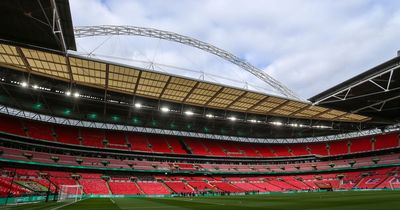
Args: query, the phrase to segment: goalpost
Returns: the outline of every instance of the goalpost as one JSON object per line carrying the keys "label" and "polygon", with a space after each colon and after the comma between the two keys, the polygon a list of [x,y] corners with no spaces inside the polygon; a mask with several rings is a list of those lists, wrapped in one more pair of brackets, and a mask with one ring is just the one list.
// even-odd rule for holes
{"label": "goalpost", "polygon": [[69,201],[76,202],[82,199],[83,195],[83,187],[80,185],[61,185],[59,189],[57,202],[65,201]]}

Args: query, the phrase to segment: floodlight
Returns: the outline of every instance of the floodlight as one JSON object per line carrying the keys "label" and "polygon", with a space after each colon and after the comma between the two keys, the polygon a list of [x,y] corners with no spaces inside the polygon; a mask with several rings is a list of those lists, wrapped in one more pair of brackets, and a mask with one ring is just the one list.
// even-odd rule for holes
{"label": "floodlight", "polygon": [[184,113],[189,116],[195,115],[193,114],[195,113],[189,110],[187,111],[184,112]]}
{"label": "floodlight", "polygon": [[162,107],[159,109],[163,112],[168,112],[171,110],[167,107]]}
{"label": "floodlight", "polygon": [[276,121],[275,122],[271,122],[271,124],[278,126],[282,126],[284,124],[282,122]]}
{"label": "floodlight", "polygon": [[141,108],[142,106],[142,104],[140,103],[135,103],[134,106],[136,108]]}
{"label": "floodlight", "polygon": [[238,119],[236,117],[233,116],[226,118],[232,121],[236,121]]}
{"label": "floodlight", "polygon": [[209,114],[204,115],[208,118],[214,118],[214,115],[210,114]]}

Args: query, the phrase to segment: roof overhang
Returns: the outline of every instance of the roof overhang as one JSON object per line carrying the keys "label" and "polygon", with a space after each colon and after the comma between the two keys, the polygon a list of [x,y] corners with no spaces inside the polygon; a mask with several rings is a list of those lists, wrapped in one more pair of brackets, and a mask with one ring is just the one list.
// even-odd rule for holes
{"label": "roof overhang", "polygon": [[144,69],[122,65],[94,59],[47,50],[17,46],[8,44],[0,44],[0,66],[10,68],[27,73],[28,75],[33,74],[87,86],[104,89],[106,91],[114,92],[190,105],[245,113],[294,118],[344,122],[360,122],[369,121],[369,117],[314,105],[310,103],[280,97],[238,88],[208,82],[165,73],[156,72]]}

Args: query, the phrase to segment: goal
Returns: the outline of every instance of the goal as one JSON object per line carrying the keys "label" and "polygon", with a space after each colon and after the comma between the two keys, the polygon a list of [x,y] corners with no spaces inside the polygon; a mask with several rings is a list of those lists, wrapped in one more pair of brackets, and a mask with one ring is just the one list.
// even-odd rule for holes
{"label": "goal", "polygon": [[56,199],[60,202],[61,201],[70,201],[75,202],[81,200],[83,195],[83,187],[80,185],[61,185],[59,189],[58,195],[58,199]]}

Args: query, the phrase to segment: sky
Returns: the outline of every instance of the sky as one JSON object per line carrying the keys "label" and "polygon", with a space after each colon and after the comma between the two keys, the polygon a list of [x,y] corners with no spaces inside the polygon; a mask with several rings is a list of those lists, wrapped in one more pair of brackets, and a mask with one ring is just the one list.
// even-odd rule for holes
{"label": "sky", "polygon": [[[147,27],[170,31],[189,36],[211,44],[230,52],[260,69],[284,84],[303,98],[307,99],[335,85],[340,83],[396,56],[400,46],[399,38],[400,30],[400,1],[392,0],[231,0],[70,0],[71,11],[74,26],[111,25],[125,25]],[[208,80],[258,91],[271,90],[267,85],[250,74],[217,57],[190,47],[162,40],[139,37],[110,37],[77,38],[78,52],[102,59],[109,59],[114,61],[197,78],[203,78]],[[159,63],[179,67],[173,68],[160,65],[156,67],[149,62]]]}

